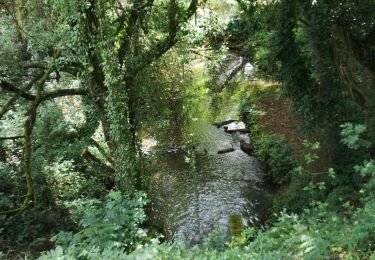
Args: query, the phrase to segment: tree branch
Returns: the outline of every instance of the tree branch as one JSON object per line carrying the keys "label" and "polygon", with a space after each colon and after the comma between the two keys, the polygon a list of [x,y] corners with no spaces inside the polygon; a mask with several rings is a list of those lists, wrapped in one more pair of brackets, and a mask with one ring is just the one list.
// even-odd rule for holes
{"label": "tree branch", "polygon": [[[40,102],[53,99],[56,98],[66,96],[83,95],[87,95],[89,94],[87,90],[81,89],[57,89],[59,90],[52,91],[48,93],[44,93],[41,98]],[[6,81],[1,80],[0,83],[0,87],[5,90],[9,92],[12,92],[18,94],[19,96],[31,101],[34,101],[36,98],[36,96],[23,91]]]}
{"label": "tree branch", "polygon": [[37,85],[37,91],[36,98],[33,102],[32,106],[28,112],[28,117],[25,122],[24,127],[24,139],[25,137],[23,156],[23,167],[25,174],[26,181],[27,187],[27,192],[24,196],[24,200],[21,206],[18,208],[0,212],[0,215],[7,215],[20,214],[29,207],[32,203],[34,195],[34,185],[33,181],[31,161],[32,151],[32,135],[36,120],[38,107],[40,103],[41,93],[43,89],[45,83],[52,70],[48,69],[44,74],[40,80]]}
{"label": "tree branch", "polygon": [[0,137],[0,140],[12,140],[25,138],[25,136],[23,135],[17,135],[19,136],[14,136],[4,137]]}
{"label": "tree branch", "polygon": [[49,69],[47,72],[43,74],[39,74],[30,81],[20,88],[19,91],[14,94],[12,98],[10,98],[6,104],[1,108],[0,113],[0,119],[2,118],[5,113],[9,111],[10,107],[14,105],[14,103],[18,100],[22,93],[29,91],[32,87],[40,78],[43,83],[46,80],[51,72]]}
{"label": "tree branch", "polygon": [[40,102],[47,101],[45,100],[50,100],[55,98],[67,96],[82,95],[87,95],[89,94],[87,90],[83,89],[59,89],[48,93],[46,93],[41,97]]}
{"label": "tree branch", "polygon": [[199,4],[199,0],[192,0],[187,10],[185,15],[182,20],[178,21],[176,17],[177,14],[173,14],[172,11],[174,8],[174,4],[175,0],[171,0],[170,4],[169,19],[169,32],[167,36],[162,40],[152,46],[149,51],[141,54],[137,57],[137,63],[132,63],[127,66],[127,70],[128,74],[132,75],[136,75],[140,71],[153,62],[159,58],[174,46],[177,42],[176,35],[181,30],[181,25],[189,20],[195,13],[200,5],[208,1],[204,0]]}
{"label": "tree branch", "polygon": [[27,99],[31,101],[35,100],[35,96],[25,92],[21,91],[21,89],[20,89],[8,82],[4,80],[0,80],[0,87],[5,90],[9,92],[17,93],[21,96],[20,97]]}
{"label": "tree branch", "polygon": [[124,12],[122,16],[120,18],[120,25],[117,30],[117,33],[121,33],[120,32],[125,23],[126,22],[126,30],[125,31],[122,36],[120,40],[120,45],[118,57],[120,64],[123,64],[124,58],[125,60],[126,53],[128,50],[131,36],[134,32],[136,28],[137,21],[144,15],[143,12],[149,8],[153,6],[154,0],[148,0],[145,4],[144,2],[142,6],[142,2],[138,0],[134,3],[130,12],[129,18],[126,20],[126,13]]}
{"label": "tree branch", "polygon": [[[41,69],[45,70],[48,68],[48,64],[46,62],[40,61],[29,61],[23,62],[11,60],[2,60],[1,63],[8,65],[15,65],[20,67],[24,69]],[[82,64],[73,61],[60,67],[56,68],[55,69],[61,72],[69,73],[70,74],[74,76],[76,76],[79,71],[79,70],[83,68]]]}
{"label": "tree branch", "polygon": [[[223,82],[218,81],[218,88],[221,90],[225,88],[228,84],[238,73],[245,65],[247,61],[245,58],[241,57],[240,58],[240,62],[236,64],[232,67],[226,71],[225,70],[223,75],[225,78]],[[226,72],[230,71],[229,72],[229,73]]]}
{"label": "tree branch", "polygon": [[85,149],[82,154],[82,156],[88,163],[92,168],[96,169],[101,172],[112,173],[116,172],[115,171],[113,168],[103,163],[100,159],[95,156],[87,149]]}
{"label": "tree branch", "polygon": [[105,150],[96,140],[92,139],[91,140],[92,145],[98,149],[98,150],[108,162],[112,165],[114,165],[114,162],[112,158]]}

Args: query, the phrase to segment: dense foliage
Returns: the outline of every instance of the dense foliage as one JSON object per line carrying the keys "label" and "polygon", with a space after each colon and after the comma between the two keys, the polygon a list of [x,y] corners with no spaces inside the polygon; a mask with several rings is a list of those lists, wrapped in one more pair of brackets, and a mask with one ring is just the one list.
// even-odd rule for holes
{"label": "dense foliage", "polygon": [[[371,0],[265,0],[101,0],[16,0],[0,2],[0,258],[81,259],[152,259],[165,258],[210,259],[214,258],[233,259],[371,259],[375,257],[375,160],[375,66],[375,2]],[[194,120],[217,117],[227,112],[229,102],[235,103],[230,109],[241,116],[249,128],[255,156],[264,164],[266,179],[275,191],[271,216],[262,227],[250,227],[240,236],[224,241],[219,230],[207,237],[201,245],[186,247],[177,242],[172,245],[159,243],[160,236],[147,221],[147,197],[152,179],[148,170],[148,159],[142,148],[142,140],[151,136],[164,147],[182,147],[189,161],[195,159]],[[295,114],[302,122],[299,135],[305,139],[303,156],[296,154],[290,141],[270,131],[266,134],[261,127],[262,103],[265,99],[271,101],[288,98]],[[306,141],[324,136],[322,146],[330,148],[330,165],[321,172],[311,172],[311,165],[319,159],[320,143]],[[274,82],[272,87],[258,87],[249,80]],[[250,62],[254,70],[250,77],[240,72]]]}

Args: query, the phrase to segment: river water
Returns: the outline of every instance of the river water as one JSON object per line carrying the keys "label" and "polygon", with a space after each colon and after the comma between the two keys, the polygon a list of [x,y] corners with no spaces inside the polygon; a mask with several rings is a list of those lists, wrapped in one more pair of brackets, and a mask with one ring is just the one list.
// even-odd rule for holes
{"label": "river water", "polygon": [[[257,159],[246,154],[240,150],[239,140],[251,141],[246,134],[228,134],[221,128],[202,122],[198,122],[195,127],[199,142],[193,162],[188,160],[185,153],[181,151],[171,152],[159,159],[158,168],[153,174],[152,211],[151,221],[163,229],[168,241],[182,240],[192,243],[200,243],[205,236],[216,229],[221,229],[224,234],[229,234],[229,215],[241,215],[244,226],[258,225],[264,217],[269,207],[269,201],[267,197],[267,189],[262,178],[262,168]],[[234,148],[233,152],[222,154],[218,154],[219,149]],[[231,123],[228,128],[243,127]]]}

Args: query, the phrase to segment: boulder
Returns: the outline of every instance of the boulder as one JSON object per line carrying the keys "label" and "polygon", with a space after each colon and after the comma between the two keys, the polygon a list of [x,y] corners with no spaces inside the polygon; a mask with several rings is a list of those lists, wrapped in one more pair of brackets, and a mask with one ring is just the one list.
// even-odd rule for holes
{"label": "boulder", "polygon": [[246,141],[240,140],[240,149],[244,152],[249,155],[253,155],[255,151],[254,147],[249,143],[244,142]]}

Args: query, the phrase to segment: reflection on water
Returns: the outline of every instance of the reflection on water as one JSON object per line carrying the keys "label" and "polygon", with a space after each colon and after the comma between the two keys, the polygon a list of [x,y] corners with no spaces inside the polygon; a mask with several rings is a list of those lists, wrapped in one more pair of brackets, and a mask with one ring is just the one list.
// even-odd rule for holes
{"label": "reflection on water", "polygon": [[[196,128],[201,142],[197,150],[200,155],[196,157],[194,167],[186,163],[182,152],[169,154],[159,161],[160,168],[154,175],[154,187],[152,197],[152,220],[160,224],[164,230],[168,240],[173,241],[179,239],[196,243],[201,241],[203,237],[215,229],[219,228],[228,233],[230,215],[241,214],[245,225],[259,223],[268,207],[262,177],[262,172],[259,162],[253,157],[249,156],[240,150],[238,142],[242,139],[248,140],[248,136],[240,134],[229,134],[209,124],[200,122]],[[234,147],[234,152],[218,155],[217,151],[222,149]]]}

